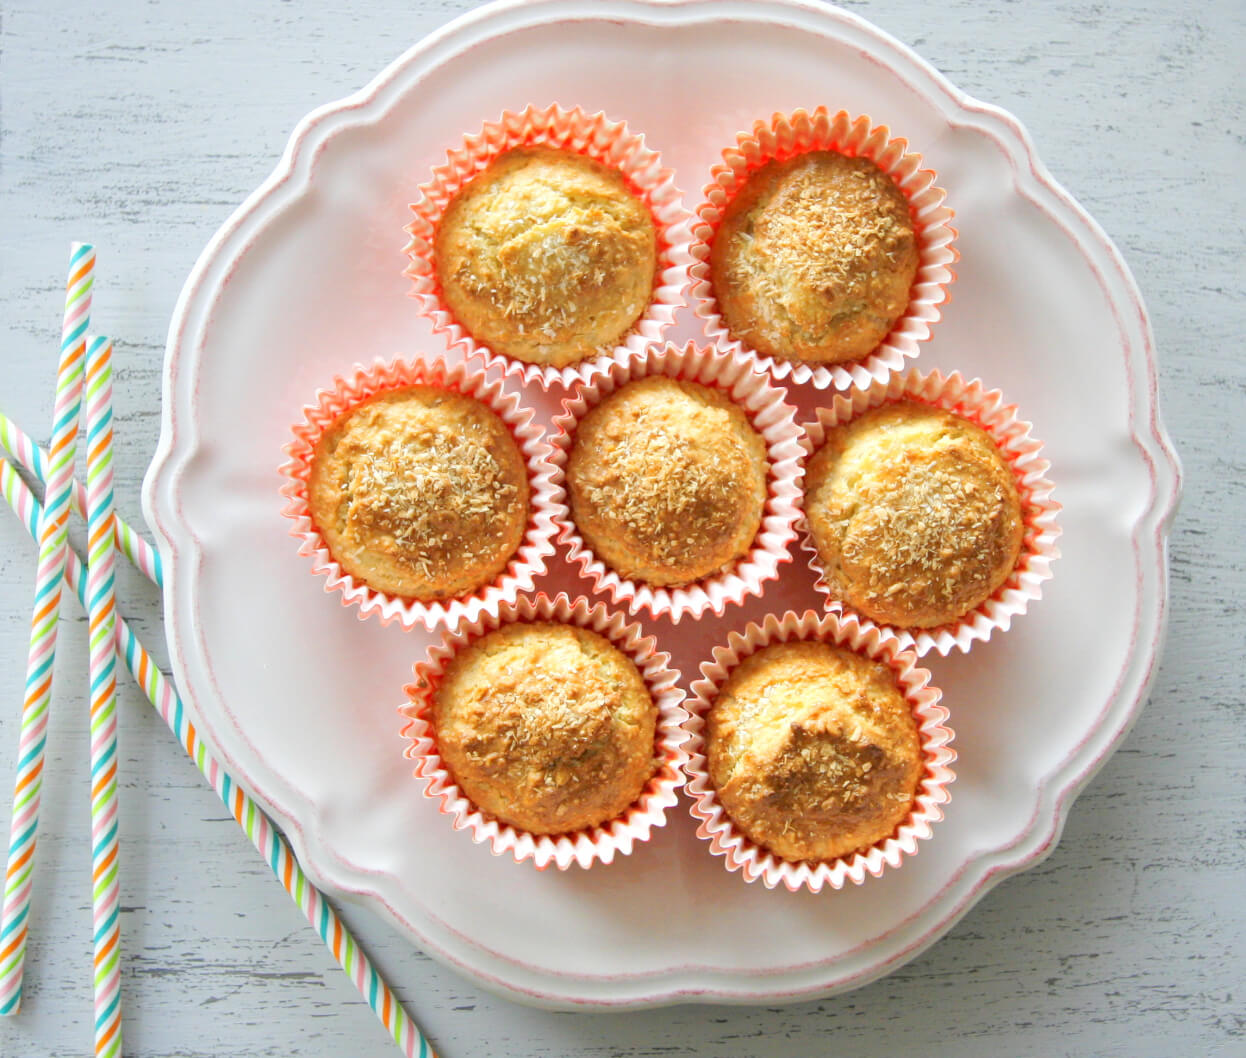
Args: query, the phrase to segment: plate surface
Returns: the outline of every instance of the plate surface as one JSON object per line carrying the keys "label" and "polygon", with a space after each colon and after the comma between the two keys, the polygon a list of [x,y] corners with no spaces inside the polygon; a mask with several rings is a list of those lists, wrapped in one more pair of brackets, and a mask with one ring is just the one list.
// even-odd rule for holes
{"label": "plate surface", "polygon": [[[996,881],[1039,860],[1054,846],[1071,800],[1121,740],[1140,707],[1156,662],[1165,620],[1165,534],[1179,494],[1179,466],[1159,420],[1150,331],[1136,285],[1109,239],[1048,175],[1015,118],[964,96],[905,47],[851,14],[797,0],[688,2],[541,0],[493,5],[460,19],[407,52],[358,95],[315,111],[299,125],[278,168],[211,240],[187,282],[170,326],[160,446],[145,483],[144,505],[166,560],[165,610],[174,673],[200,730],[290,837],[309,875],[332,894],[359,896],[430,952],[485,985],[520,1000],[558,1007],[655,1004],[691,999],[743,1002],[793,1000],[852,988],[899,966],[943,934]],[[906,865],[864,885],[815,895],[747,885],[707,852],[682,801],[655,839],[608,868],[539,873],[474,845],[417,792],[399,735],[401,688],[432,637],[359,619],[325,592],[287,533],[277,467],[302,405],[337,373],[378,356],[438,356],[444,346],[418,317],[402,274],[407,201],[443,151],[504,109],[559,101],[626,119],[671,164],[692,207],[720,150],[759,116],[827,103],[887,124],[927,158],[955,209],[961,259],[950,305],[916,363],[978,376],[1016,402],[1045,444],[1063,513],[1062,559],[1031,612],[968,656],[925,659],[950,711],[959,757],[946,818]],[[700,623],[649,622],[688,679],[725,633],[768,611],[819,604],[797,548],[794,561],[762,599]],[[570,570],[557,568],[540,586],[586,591]],[[690,309],[672,337],[698,334]]]}

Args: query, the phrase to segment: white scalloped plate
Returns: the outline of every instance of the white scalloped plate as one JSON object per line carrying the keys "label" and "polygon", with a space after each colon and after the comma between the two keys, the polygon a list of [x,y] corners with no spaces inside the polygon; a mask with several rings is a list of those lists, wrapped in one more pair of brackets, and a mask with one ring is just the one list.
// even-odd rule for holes
{"label": "white scalloped plate", "polygon": [[[355,97],[315,110],[298,126],[276,171],[213,237],[188,280],[169,329],[161,443],[145,483],[145,510],[166,559],[166,621],[175,674],[199,728],[290,837],[310,876],[331,893],[358,895],[428,951],[483,984],[518,999],[556,1007],[648,1005],[694,999],[740,1002],[793,1000],[852,988],[896,968],[937,939],[995,882],[1038,861],[1053,847],[1072,799],[1120,741],[1140,708],[1157,660],[1165,619],[1166,533],[1179,491],[1179,465],[1159,421],[1151,332],[1136,286],[1110,240],[1049,176],[1015,118],[966,97],[906,48],[852,14],[796,0],[537,2],[497,4],[465,16],[415,46]],[[745,884],[705,850],[682,804],[656,838],[610,867],[540,873],[473,844],[418,794],[399,736],[401,689],[429,636],[360,619],[326,594],[287,533],[277,471],[291,426],[316,389],[355,362],[392,354],[435,355],[442,350],[407,295],[403,251],[408,198],[446,148],[505,108],[555,101],[604,110],[641,130],[674,168],[691,207],[719,151],[758,116],[824,103],[884,121],[927,157],[955,209],[961,257],[951,303],[917,363],[979,376],[1017,402],[1047,446],[1064,530],[1054,581],[1013,629],[959,657],[926,659],[950,709],[959,757],[947,818],[904,868],[842,891],[793,893]],[[688,678],[715,640],[768,610],[819,603],[801,561],[759,600],[695,624],[650,623]],[[697,333],[690,309],[670,336],[678,342]],[[577,586],[563,568],[544,584]]]}

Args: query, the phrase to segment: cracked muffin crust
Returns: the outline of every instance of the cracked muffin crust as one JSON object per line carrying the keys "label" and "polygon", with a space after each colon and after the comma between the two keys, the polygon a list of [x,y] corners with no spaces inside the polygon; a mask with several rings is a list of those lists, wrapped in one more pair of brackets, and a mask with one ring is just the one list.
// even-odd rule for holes
{"label": "cracked muffin crust", "polygon": [[773,644],[744,659],[728,678],[707,715],[705,733],[708,772],[724,808],[739,830],[756,843],[789,860],[830,860],[862,850],[888,837],[909,816],[924,766],[917,724],[891,669],[844,648],[813,640]]}

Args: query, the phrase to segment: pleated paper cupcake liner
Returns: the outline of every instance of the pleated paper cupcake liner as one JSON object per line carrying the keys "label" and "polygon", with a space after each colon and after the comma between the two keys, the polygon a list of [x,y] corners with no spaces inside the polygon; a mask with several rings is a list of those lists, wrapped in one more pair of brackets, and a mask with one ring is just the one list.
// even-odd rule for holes
{"label": "pleated paper cupcake liner", "polygon": [[[415,775],[423,783],[425,796],[438,802],[441,813],[448,817],[454,829],[467,831],[476,843],[487,843],[495,856],[511,855],[517,862],[531,861],[538,869],[610,864],[616,856],[629,855],[637,843],[648,840],[654,829],[665,824],[667,810],[676,803],[686,761],[683,698],[678,671],[670,667],[669,655],[657,649],[655,640],[619,613],[579,596],[574,600],[561,593],[552,599],[543,593],[504,604],[499,610],[445,634],[441,643],[429,652],[427,659],[415,666],[413,682],[405,688],[410,701],[398,711],[408,720],[401,731],[408,744],[404,755],[416,762]],[[658,709],[655,748],[658,767],[636,801],[622,815],[597,826],[559,835],[537,835],[500,821],[474,806],[460,788],[440,757],[432,717],[433,697],[453,655],[488,633],[511,622],[558,621],[597,632],[634,661]]]}
{"label": "pleated paper cupcake liner", "polygon": [[[713,167],[693,224],[691,296],[696,314],[704,320],[708,337],[722,348],[753,357],[759,366],[778,379],[811,384],[820,389],[871,385],[902,369],[906,360],[917,356],[939,318],[955,275],[952,268],[958,256],[953,244],[957,232],[950,224],[954,212],[945,205],[945,192],[935,185],[936,173],[922,167],[922,156],[909,150],[907,140],[892,136],[887,125],[873,126],[869,116],[852,117],[842,110],[832,115],[824,106],[810,112],[800,109],[789,115],[774,114],[769,120],[757,120],[751,132],[738,134],[736,146],[723,150],[723,161]],[[864,359],[836,364],[822,364],[773,357],[751,349],[731,336],[716,298],[710,272],[710,250],[728,205],[754,172],[772,160],[784,161],[805,152],[827,150],[870,159],[892,178],[908,200],[918,242],[919,262],[907,309],[880,345]]]}
{"label": "pleated paper cupcake liner", "polygon": [[[336,377],[330,387],[317,392],[315,402],[304,409],[304,419],[292,428],[294,438],[285,449],[290,458],[279,470],[287,480],[280,490],[288,501],[282,513],[294,521],[290,534],[301,542],[297,553],[311,558],[311,572],[326,577],[325,592],[338,592],[343,606],[358,606],[360,619],[376,615],[384,625],[395,620],[407,629],[475,621],[533,589],[535,578],[546,571],[546,560],[554,553],[553,470],[543,429],[515,395],[504,391],[501,380],[490,380],[478,365],[458,364],[450,367],[442,360],[385,363],[379,359],[370,368],[358,364],[347,377]],[[326,431],[347,412],[377,394],[417,385],[434,387],[473,397],[488,406],[509,429],[524,458],[528,474],[530,513],[524,537],[502,573],[490,583],[456,598],[423,601],[380,592],[343,570],[313,520],[308,497],[309,476],[316,446]]]}
{"label": "pleated paper cupcake liner", "polygon": [[[489,366],[499,365],[507,374],[547,389],[555,384],[567,387],[604,373],[610,365],[640,351],[651,342],[660,341],[685,301],[689,278],[690,219],[671,170],[662,167],[660,156],[623,122],[609,120],[604,114],[552,105],[540,110],[532,105],[519,112],[505,111],[498,120],[485,122],[480,132],[466,137],[462,146],[447,152],[447,162],[434,168],[431,179],[420,186],[418,200],[410,206],[415,216],[406,229],[411,238],[406,251],[411,261],[405,273],[414,282],[411,292],[438,333],[446,335],[451,348],[458,348]],[[641,317],[614,346],[563,368],[531,363],[496,352],[470,334],[452,313],[443,296],[434,261],[434,242],[438,225],[454,196],[494,160],[515,147],[544,146],[581,154],[620,172],[652,214],[658,237],[656,279],[651,299]]]}
{"label": "pleated paper cupcake liner", "polygon": [[[783,388],[772,385],[748,360],[689,343],[683,346],[650,346],[642,356],[611,364],[605,376],[581,386],[563,404],[563,412],[553,420],[551,460],[555,467],[555,517],[559,525],[558,541],[568,547],[568,557],[593,584],[593,592],[604,592],[613,603],[625,605],[631,614],[668,615],[673,622],[711,612],[720,616],[727,607],[762,593],[765,584],[778,578],[780,565],[791,560],[791,545],[796,540],[799,496],[800,432]],[[742,409],[767,446],[767,497],[760,528],[749,552],[726,569],[689,585],[660,587],[622,576],[607,565],[588,545],[575,524],[567,502],[566,469],[577,426],[594,406],[629,382],[655,374],[714,387]]]}
{"label": "pleated paper cupcake liner", "polygon": [[[725,645],[715,646],[711,659],[700,664],[701,676],[691,684],[686,727],[689,734],[686,792],[692,800],[691,813],[698,822],[697,835],[709,842],[710,853],[723,857],[725,867],[749,882],[761,881],[764,886],[818,892],[826,886],[837,889],[900,867],[905,857],[916,855],[920,842],[931,837],[933,824],[942,819],[954,774],[950,766],[955,760],[947,709],[940,704],[941,692],[929,684],[930,673],[918,667],[915,653],[899,649],[895,640],[875,627],[864,627],[854,618],[806,611],[802,616],[790,611],[781,616],[768,615],[762,624],[750,623],[743,632],[731,632]],[[709,775],[704,731],[708,713],[734,668],[744,659],[772,643],[814,640],[845,647],[891,668],[918,724],[924,769],[910,813],[888,837],[852,855],[824,861],[789,861],[752,841],[737,828],[720,801]]]}
{"label": "pleated paper cupcake liner", "polygon": [[[975,641],[987,641],[996,630],[1006,631],[1015,617],[1026,612],[1029,604],[1041,597],[1043,583],[1051,577],[1051,563],[1060,555],[1055,543],[1061,532],[1057,519],[1061,506],[1052,499],[1053,485],[1047,477],[1051,464],[1041,453],[1042,443],[1031,436],[1031,424],[1021,419],[1016,405],[1007,402],[999,390],[988,390],[980,380],[966,381],[958,372],[945,376],[937,370],[927,374],[914,370],[862,389],[836,395],[830,406],[819,409],[815,418],[803,426],[803,464],[825,441],[828,431],[879,405],[905,400],[921,402],[953,412],[980,426],[990,435],[1014,472],[1023,511],[1024,532],[1019,560],[1007,580],[987,600],[955,622],[928,629],[910,629],[889,625],[878,626],[898,640],[901,647],[922,656],[933,650],[945,656],[953,650],[968,651]],[[802,493],[800,526],[803,546],[810,556],[809,564],[829,610],[854,617],[865,627],[875,627],[876,623],[836,597],[825,576],[804,514]]]}

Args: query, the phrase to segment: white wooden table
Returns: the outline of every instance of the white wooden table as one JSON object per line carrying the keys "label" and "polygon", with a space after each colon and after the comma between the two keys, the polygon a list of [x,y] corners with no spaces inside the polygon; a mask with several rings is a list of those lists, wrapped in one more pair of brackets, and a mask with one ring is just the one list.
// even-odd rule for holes
{"label": "white wooden table", "polygon": [[[1239,0],[1023,4],[992,0],[863,0],[848,6],[912,45],[964,90],[1013,111],[1029,128],[1047,165],[1120,245],[1147,299],[1157,340],[1163,411],[1186,468],[1185,498],[1172,541],[1172,615],[1166,652],[1147,707],[1133,732],[1072,809],[1061,843],[1045,864],[994,889],[943,941],[892,976],[841,998],[780,1008],[682,1007],[639,1013],[556,1015],[500,1001],[435,963],[365,911],[346,905],[344,915],[444,1055],[799,1056],[818,1054],[1246,1055],[1246,864],[1242,769],[1246,707],[1242,620],[1246,593],[1246,295],[1243,266],[1246,102],[1240,79],[1246,12]],[[95,315],[117,337],[118,497],[121,513],[138,525],[140,479],[156,444],[161,364],[167,324],[182,282],[209,235],[273,167],[293,126],[311,107],[350,93],[423,34],[474,5],[466,0],[377,0],[365,5],[238,0],[186,5],[172,0],[2,0],[0,17],[0,407],[40,437],[46,437],[68,242],[88,238],[100,251]],[[391,1054],[378,1024],[135,688],[123,680],[121,739],[125,1041],[133,1056],[325,1056]],[[72,605],[63,634],[50,743],[24,1011],[0,1024],[0,1056],[84,1054],[91,1052],[90,911],[84,620]],[[15,520],[0,511],[0,806],[7,827],[35,554]],[[120,582],[123,611],[159,658],[164,654],[158,593],[128,570]]]}

